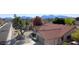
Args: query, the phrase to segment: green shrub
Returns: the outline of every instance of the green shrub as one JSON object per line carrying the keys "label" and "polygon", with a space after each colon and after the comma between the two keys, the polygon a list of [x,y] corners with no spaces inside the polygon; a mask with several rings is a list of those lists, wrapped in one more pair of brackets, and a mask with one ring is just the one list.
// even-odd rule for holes
{"label": "green shrub", "polygon": [[79,29],[76,30],[76,31],[71,34],[72,39],[76,41],[79,41]]}

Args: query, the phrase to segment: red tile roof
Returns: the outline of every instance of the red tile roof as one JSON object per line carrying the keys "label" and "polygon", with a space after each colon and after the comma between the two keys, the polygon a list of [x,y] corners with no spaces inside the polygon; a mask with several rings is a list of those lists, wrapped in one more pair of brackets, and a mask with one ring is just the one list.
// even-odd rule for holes
{"label": "red tile roof", "polygon": [[39,30],[37,30],[39,34],[40,32],[40,34],[43,38],[51,40],[49,39],[53,39],[61,37],[68,32],[72,30],[75,26],[71,26],[59,24],[51,24],[47,23],[49,24],[43,24],[45,25],[41,26]]}

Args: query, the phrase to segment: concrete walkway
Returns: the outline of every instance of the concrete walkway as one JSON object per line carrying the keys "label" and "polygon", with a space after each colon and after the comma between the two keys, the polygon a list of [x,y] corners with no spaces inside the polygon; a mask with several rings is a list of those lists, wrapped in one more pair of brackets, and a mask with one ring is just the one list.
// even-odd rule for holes
{"label": "concrete walkway", "polygon": [[28,31],[24,33],[25,37],[25,41],[24,45],[34,45],[36,42],[33,41],[29,36],[32,32],[33,31]]}
{"label": "concrete walkway", "polygon": [[[36,42],[33,41],[29,36],[32,33],[32,31],[28,31],[24,33],[24,38],[21,39],[21,38],[20,39],[16,41],[16,43],[14,45],[34,45]],[[20,37],[20,36],[19,37]]]}

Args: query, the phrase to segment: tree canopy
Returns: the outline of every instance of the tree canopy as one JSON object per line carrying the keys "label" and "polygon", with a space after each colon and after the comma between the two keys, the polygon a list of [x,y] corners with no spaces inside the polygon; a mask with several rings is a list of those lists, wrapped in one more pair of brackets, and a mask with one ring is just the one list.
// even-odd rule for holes
{"label": "tree canopy", "polygon": [[65,24],[71,25],[75,24],[75,20],[72,18],[65,18]]}
{"label": "tree canopy", "polygon": [[53,22],[55,24],[65,24],[64,19],[65,18],[55,18]]}
{"label": "tree canopy", "polygon": [[33,19],[33,25],[35,26],[39,26],[43,24],[42,21],[41,17],[37,16]]}
{"label": "tree canopy", "polygon": [[27,26],[28,25],[29,25],[28,21],[24,20],[19,17],[15,15],[14,16],[13,23],[13,27],[16,29],[20,29],[21,34],[23,29],[24,31]]}
{"label": "tree canopy", "polygon": [[75,24],[75,20],[72,18],[54,18],[56,19],[52,22],[55,24],[66,24],[71,25]]}

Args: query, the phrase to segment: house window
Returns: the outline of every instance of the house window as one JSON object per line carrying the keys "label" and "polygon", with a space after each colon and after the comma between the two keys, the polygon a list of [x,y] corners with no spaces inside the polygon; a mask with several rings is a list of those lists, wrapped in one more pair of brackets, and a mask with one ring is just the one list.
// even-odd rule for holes
{"label": "house window", "polygon": [[71,38],[70,34],[68,37],[67,35],[67,39],[70,39]]}
{"label": "house window", "polygon": [[66,38],[67,42],[69,42],[71,41],[71,35],[67,36],[67,40]]}
{"label": "house window", "polygon": [[65,38],[61,37],[61,41],[64,41],[64,39]]}

